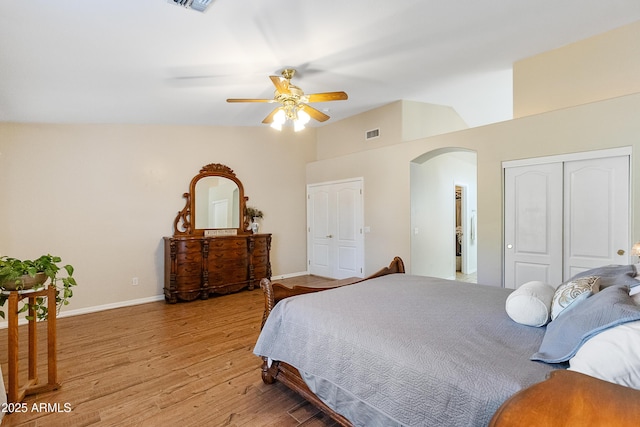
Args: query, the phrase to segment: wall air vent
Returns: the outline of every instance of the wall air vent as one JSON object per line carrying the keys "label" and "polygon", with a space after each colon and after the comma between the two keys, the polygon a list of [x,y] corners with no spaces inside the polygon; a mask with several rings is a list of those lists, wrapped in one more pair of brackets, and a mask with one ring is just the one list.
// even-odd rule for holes
{"label": "wall air vent", "polygon": [[188,9],[192,9],[201,12],[205,12],[208,7],[213,3],[213,0],[166,0],[169,2],[177,5],[182,6]]}
{"label": "wall air vent", "polygon": [[367,131],[366,130],[365,136],[365,140],[369,140],[377,138],[380,136],[380,129],[378,128],[379,129],[375,129]]}

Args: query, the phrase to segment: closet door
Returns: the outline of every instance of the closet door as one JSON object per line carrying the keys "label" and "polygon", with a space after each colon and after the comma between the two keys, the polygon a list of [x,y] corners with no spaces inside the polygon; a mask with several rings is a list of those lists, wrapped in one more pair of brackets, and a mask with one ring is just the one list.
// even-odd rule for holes
{"label": "closet door", "polygon": [[561,162],[545,164],[505,168],[505,288],[515,288],[529,281],[538,280],[547,283],[560,283],[562,279],[562,186],[563,168]]}
{"label": "closet door", "polygon": [[515,288],[531,280],[539,280],[553,285],[557,285],[584,270],[610,264],[625,264],[629,263],[630,233],[629,155],[596,158],[587,158],[505,168],[505,216],[504,283],[506,288]]}
{"label": "closet door", "polygon": [[363,277],[364,269],[363,207],[362,180],[308,186],[308,260],[310,274],[339,279],[350,277]]}
{"label": "closet door", "polygon": [[565,241],[564,254],[564,276],[565,280],[584,270],[604,265],[628,263],[629,235],[629,156],[624,156],[566,162],[564,177],[564,215],[565,219],[564,236]]}

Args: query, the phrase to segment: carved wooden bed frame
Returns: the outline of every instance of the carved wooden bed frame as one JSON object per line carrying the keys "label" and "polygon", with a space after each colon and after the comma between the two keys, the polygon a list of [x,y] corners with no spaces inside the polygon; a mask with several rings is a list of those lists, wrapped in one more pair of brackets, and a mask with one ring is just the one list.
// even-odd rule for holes
{"label": "carved wooden bed frame", "polygon": [[[498,409],[488,427],[527,427],[534,425],[541,427],[550,427],[559,425],[581,427],[587,425],[626,427],[637,426],[640,419],[640,391],[594,378],[577,372],[565,370],[552,371],[548,379],[515,394]],[[262,379],[267,385],[279,381],[297,393],[326,414],[343,427],[354,427],[347,419],[330,408],[309,389],[296,368],[284,362],[272,360],[270,366],[266,357],[262,357]],[[263,279],[261,283],[265,299],[265,308],[262,321],[262,327],[276,303],[291,296],[332,289],[342,284],[338,282],[328,282],[334,286],[320,287],[305,287],[299,286],[289,287]],[[367,278],[347,282],[351,284],[393,273],[405,273],[404,263],[399,257],[395,257],[388,267],[382,269]]]}

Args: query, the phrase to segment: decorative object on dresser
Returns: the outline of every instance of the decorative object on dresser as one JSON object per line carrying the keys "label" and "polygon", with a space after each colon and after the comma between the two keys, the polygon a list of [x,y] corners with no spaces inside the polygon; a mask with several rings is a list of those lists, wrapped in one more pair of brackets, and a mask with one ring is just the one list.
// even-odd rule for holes
{"label": "decorative object on dresser", "polygon": [[259,227],[258,220],[263,218],[264,217],[264,213],[258,209],[254,207],[249,206],[246,210],[247,212],[247,216],[252,219],[251,220],[250,228],[253,233],[257,233],[259,229]]}
{"label": "decorative object on dresser", "polygon": [[205,299],[214,294],[226,294],[247,288],[251,290],[258,287],[261,279],[271,277],[270,253],[271,234],[257,234],[248,229],[251,218],[247,215],[246,198],[242,183],[228,166],[220,164],[207,164],[191,181],[188,193],[184,193],[185,207],[179,212],[174,221],[174,233],[172,237],[164,237],[165,267],[165,278],[164,293],[166,302],[189,301],[199,298]]}

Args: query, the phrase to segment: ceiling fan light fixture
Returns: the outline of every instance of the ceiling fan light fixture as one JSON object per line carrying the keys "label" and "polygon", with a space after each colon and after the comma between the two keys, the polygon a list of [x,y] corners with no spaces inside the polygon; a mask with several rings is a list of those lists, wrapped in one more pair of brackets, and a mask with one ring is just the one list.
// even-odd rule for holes
{"label": "ceiling fan light fixture", "polygon": [[286,114],[284,110],[283,109],[279,109],[279,111],[274,115],[273,119],[274,123],[277,123],[281,125],[285,123],[286,119]]}
{"label": "ceiling fan light fixture", "polygon": [[294,121],[294,131],[296,132],[300,132],[298,131],[304,130],[305,126],[304,124],[299,121]]}
{"label": "ceiling fan light fixture", "polygon": [[310,115],[305,112],[305,111],[301,109],[297,111],[297,117],[294,121],[294,131],[298,132],[299,131],[304,129],[306,124],[310,121]]}
{"label": "ceiling fan light fixture", "polygon": [[300,109],[299,111],[298,109],[298,117],[297,121],[302,123],[303,125],[307,124],[310,120],[311,118],[309,114],[304,111],[305,110]]}
{"label": "ceiling fan light fixture", "polygon": [[282,125],[285,123],[286,119],[286,114],[284,110],[283,109],[279,109],[275,115],[273,116],[273,120],[270,126],[274,129],[281,131],[282,129]]}
{"label": "ceiling fan light fixture", "polygon": [[227,102],[237,103],[238,102],[260,102],[269,103],[276,102],[282,105],[272,111],[262,122],[262,123],[271,125],[275,129],[281,130],[283,124],[288,120],[292,122],[296,131],[302,130],[311,118],[320,122],[324,122],[330,118],[329,116],[309,105],[309,103],[320,102],[347,100],[349,96],[344,92],[328,92],[305,95],[301,88],[295,85],[291,84],[290,80],[296,72],[292,69],[286,69],[281,72],[282,76],[275,76],[273,75],[269,77],[275,87],[274,99],[253,99],[231,98],[227,99]]}

